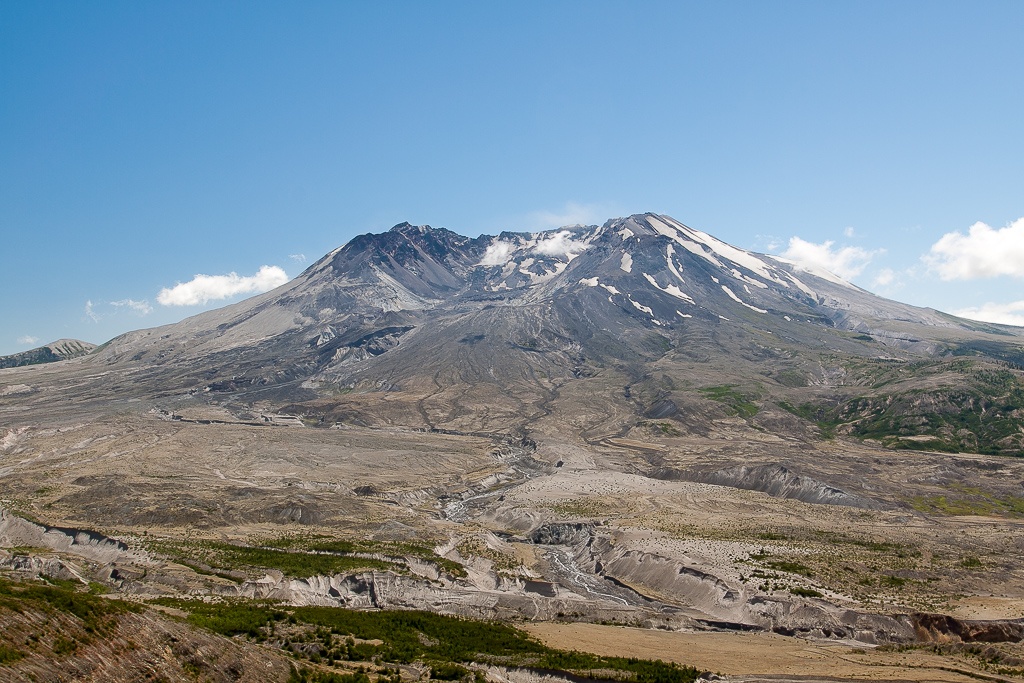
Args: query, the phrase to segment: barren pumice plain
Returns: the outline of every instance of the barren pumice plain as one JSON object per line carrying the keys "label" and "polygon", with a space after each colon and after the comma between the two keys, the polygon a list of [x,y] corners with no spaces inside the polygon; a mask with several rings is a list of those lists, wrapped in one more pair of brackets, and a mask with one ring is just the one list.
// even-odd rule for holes
{"label": "barren pumice plain", "polygon": [[[313,680],[335,674],[383,679],[478,675],[494,681],[571,676],[623,680],[691,680],[703,672],[738,680],[999,680],[1024,678],[1024,459],[1024,353],[1019,329],[972,322],[878,298],[835,278],[732,247],[667,217],[647,214],[571,230],[572,254],[539,247],[553,234],[510,233],[474,239],[410,224],[357,238],[276,291],[169,326],[129,333],[75,359],[0,370],[1,680],[133,680],[150,672],[174,680],[194,673],[210,680]],[[413,628],[421,652],[398,656],[399,626],[341,625],[339,614],[382,619],[424,612],[524,627],[549,648],[593,653],[595,660],[537,651],[444,650],[427,621]],[[612,657],[677,661],[650,679]],[[499,242],[505,264],[483,258]],[[62,660],[83,662],[70,675]]]}

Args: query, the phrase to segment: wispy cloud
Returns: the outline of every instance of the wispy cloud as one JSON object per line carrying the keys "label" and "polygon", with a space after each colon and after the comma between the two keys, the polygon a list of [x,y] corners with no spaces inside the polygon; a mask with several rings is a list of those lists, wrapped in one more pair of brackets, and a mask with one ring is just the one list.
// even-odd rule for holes
{"label": "wispy cloud", "polygon": [[296,254],[289,254],[289,258],[299,264],[303,264],[307,261],[306,254],[298,253]]}
{"label": "wispy cloud", "polygon": [[779,255],[804,267],[814,267],[824,269],[844,279],[849,280],[861,274],[874,257],[884,252],[884,250],[868,250],[854,246],[836,247],[834,241],[829,240],[819,244],[806,241],[796,236],[790,238],[787,249]]}
{"label": "wispy cloud", "polygon": [[98,323],[101,318],[94,310],[94,306],[91,300],[86,300],[85,307],[84,311],[86,316],[95,323]]}
{"label": "wispy cloud", "polygon": [[284,270],[279,267],[263,265],[254,276],[241,276],[233,272],[226,275],[211,275],[197,274],[190,282],[178,283],[173,287],[161,289],[156,300],[164,306],[186,306],[204,304],[211,301],[222,300],[240,294],[263,293],[283,284],[289,280]]}
{"label": "wispy cloud", "polygon": [[129,298],[121,300],[109,302],[116,308],[129,310],[139,315],[147,315],[152,312],[153,308],[147,300],[137,301]]}
{"label": "wispy cloud", "polygon": [[549,229],[577,225],[589,225],[601,222],[610,216],[607,206],[599,204],[582,204],[574,202],[567,202],[561,210],[551,211],[540,211],[529,214],[529,221],[535,229]]}
{"label": "wispy cloud", "polygon": [[953,311],[954,315],[974,320],[1018,326],[1024,326],[1024,300],[1002,304],[996,303],[986,303],[978,307],[967,308]]}
{"label": "wispy cloud", "polygon": [[17,343],[21,345],[33,345],[39,342],[39,338],[34,336],[28,335],[24,335],[17,338]]}
{"label": "wispy cloud", "polygon": [[889,268],[884,268],[875,275],[873,282],[874,287],[887,287],[893,284],[896,280],[896,275],[895,271]]}
{"label": "wispy cloud", "polygon": [[938,240],[922,258],[931,270],[944,280],[968,280],[1003,276],[1024,277],[1024,216],[1000,229],[995,229],[980,221],[970,226],[966,235],[958,231],[947,233]]}

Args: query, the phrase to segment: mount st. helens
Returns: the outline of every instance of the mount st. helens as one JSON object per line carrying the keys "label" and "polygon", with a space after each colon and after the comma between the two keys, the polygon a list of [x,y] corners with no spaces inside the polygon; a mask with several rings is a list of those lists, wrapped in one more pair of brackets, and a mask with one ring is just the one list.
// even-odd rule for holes
{"label": "mount st. helens", "polygon": [[411,608],[472,617],[620,623],[668,629],[749,629],[870,643],[1001,641],[1005,660],[1024,659],[1019,618],[1024,609],[1024,572],[1015,560],[1024,549],[1024,459],[1021,329],[973,322],[879,298],[832,275],[736,248],[665,216],[643,214],[590,226],[469,238],[441,229],[401,224],[384,233],[358,236],[275,291],[171,325],[122,335],[81,358],[0,371],[0,525],[0,566],[28,575],[97,583],[132,599],[191,595],[281,600],[286,605]]}
{"label": "mount st. helens", "polygon": [[[169,326],[127,334],[103,346],[90,363],[136,370],[125,395],[211,392],[226,404],[268,400],[319,424],[346,422],[496,433],[521,430],[566,393],[584,387],[588,400],[576,430],[587,440],[630,429],[644,416],[670,419],[675,430],[702,431],[709,413],[767,411],[773,421],[793,422],[786,430],[838,432],[873,438],[893,447],[1001,453],[1021,452],[1024,397],[1011,369],[1024,361],[1019,329],[975,322],[882,299],[827,273],[738,249],[665,216],[643,214],[594,226],[470,239],[442,229],[402,224],[385,233],[362,235],[317,262],[289,284],[264,295]],[[675,363],[683,372],[666,372]]]}

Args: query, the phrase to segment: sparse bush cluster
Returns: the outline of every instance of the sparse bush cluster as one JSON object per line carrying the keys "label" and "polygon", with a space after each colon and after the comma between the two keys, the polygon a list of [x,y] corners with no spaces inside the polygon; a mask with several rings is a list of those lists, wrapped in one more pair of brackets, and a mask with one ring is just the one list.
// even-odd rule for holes
{"label": "sparse bush cluster", "polygon": [[40,630],[18,636],[22,639],[15,642],[12,632],[0,632],[0,665],[16,662],[32,651],[46,653],[47,647],[57,658],[73,654],[80,646],[109,635],[117,625],[119,616],[128,612],[137,612],[143,608],[131,603],[101,598],[89,591],[87,586],[76,582],[51,579],[45,581],[17,582],[0,578],[0,616],[5,611],[51,615],[64,615],[73,619],[66,629],[56,625],[62,622],[50,622],[46,618],[40,625]]}
{"label": "sparse bush cluster", "polygon": [[[854,368],[857,373],[873,378],[875,393],[835,403],[807,403],[795,406],[784,401],[779,402],[780,407],[804,419],[815,423],[826,437],[842,431],[858,438],[877,440],[889,448],[949,452],[974,452],[993,455],[1019,455],[1024,453],[1024,387],[1013,371],[979,364],[959,357],[955,360],[926,361],[904,364],[893,369],[886,365]],[[944,375],[949,379],[936,387],[921,390],[908,383],[909,379]]]}
{"label": "sparse bush cluster", "polygon": [[698,391],[706,398],[724,404],[732,413],[746,419],[752,418],[759,412],[760,408],[755,402],[759,397],[755,394],[737,390],[734,385],[723,385],[702,388]]}
{"label": "sparse bush cluster", "polygon": [[322,536],[290,536],[258,542],[249,546],[206,540],[176,541],[151,541],[148,547],[201,574],[212,575],[238,582],[244,578],[240,571],[278,570],[287,575],[302,578],[318,575],[328,575],[368,570],[407,571],[406,557],[414,557],[437,565],[440,570],[452,576],[461,577],[466,575],[465,569],[461,564],[438,555],[426,544],[335,539]]}

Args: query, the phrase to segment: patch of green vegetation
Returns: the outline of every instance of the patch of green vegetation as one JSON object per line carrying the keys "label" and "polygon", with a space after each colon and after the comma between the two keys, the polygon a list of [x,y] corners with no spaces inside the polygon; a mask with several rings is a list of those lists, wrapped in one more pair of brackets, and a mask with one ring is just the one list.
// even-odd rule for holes
{"label": "patch of green vegetation", "polygon": [[736,390],[734,385],[720,385],[697,389],[706,398],[724,404],[731,410],[733,414],[748,419],[756,415],[760,409],[758,405],[753,402],[760,397],[755,394],[741,392]]}
{"label": "patch of green vegetation", "polygon": [[608,509],[608,505],[592,498],[584,497],[582,498],[572,499],[560,502],[550,508],[559,515],[563,517],[573,518],[588,517],[592,517],[606,513]]}
{"label": "patch of green vegetation", "polygon": [[814,575],[807,566],[801,563],[787,560],[769,560],[765,564],[769,567],[778,571],[804,576],[809,578]]}
{"label": "patch of green vegetation", "polygon": [[0,665],[12,663],[24,657],[24,654],[20,651],[6,645],[0,644]]}
{"label": "patch of green vegetation", "polygon": [[1017,369],[1024,369],[1024,346],[1000,342],[982,341],[976,341],[958,345],[949,352],[954,356],[984,356],[1003,361]]}
{"label": "patch of green vegetation", "polygon": [[947,486],[951,491],[951,495],[916,496],[908,500],[914,509],[929,514],[938,514],[964,516],[989,516],[1024,517],[1024,497],[1011,495],[998,496],[987,493],[978,487],[958,486]]}
{"label": "patch of green vegetation", "polygon": [[827,410],[825,407],[809,403],[804,403],[799,406],[795,406],[785,401],[780,401],[776,404],[782,409],[807,421],[812,422],[818,427],[819,432],[823,439],[833,439],[835,436],[835,430],[836,424],[829,419]]}
{"label": "patch of green vegetation", "polygon": [[500,573],[514,572],[522,567],[522,562],[516,558],[514,554],[500,552],[489,547],[479,539],[471,538],[458,543],[457,549],[461,556],[465,557],[476,556],[485,558],[491,561],[495,570]]}
{"label": "patch of green vegetation", "polygon": [[226,543],[212,543],[208,546],[215,552],[219,565],[228,568],[249,567],[263,569],[276,569],[287,575],[301,577],[335,574],[364,569],[375,569],[384,570],[394,568],[394,563],[378,560],[337,554],[296,552],[260,547],[238,546]]}
{"label": "patch of green vegetation", "polygon": [[13,546],[5,549],[13,555],[26,555],[49,554],[53,552],[53,549],[34,546]]}
{"label": "patch of green vegetation", "polygon": [[1024,499],[1016,496],[997,497],[985,496],[978,498],[949,498],[945,496],[916,496],[909,500],[914,510],[931,514],[956,515],[1024,517]]}
{"label": "patch of green vegetation", "polygon": [[432,545],[425,543],[391,541],[347,540],[315,535],[303,536],[293,535],[266,541],[263,545],[271,548],[290,549],[344,556],[376,555],[385,557],[393,569],[401,563],[403,557],[414,557],[434,564],[450,576],[463,577],[467,575],[464,567],[457,562],[436,554]]}
{"label": "patch of green vegetation", "polygon": [[61,636],[55,640],[53,647],[53,653],[60,656],[72,654],[77,650],[79,643],[74,639]]}
{"label": "patch of green vegetation", "polygon": [[666,353],[672,349],[672,343],[666,336],[653,332],[644,337],[641,343],[642,348],[646,351],[659,355]]}
{"label": "patch of green vegetation", "polygon": [[39,579],[51,585],[56,586],[71,591],[76,591],[84,585],[81,582],[73,580],[61,579],[56,577],[52,577],[40,574]]}
{"label": "patch of green vegetation", "polygon": [[398,564],[379,559],[358,557],[353,555],[322,550],[289,550],[270,547],[254,547],[213,541],[169,542],[157,541],[151,543],[151,547],[199,573],[217,576],[238,582],[239,577],[226,572],[235,571],[276,570],[293,577],[302,578],[318,575],[328,575],[372,569],[384,570],[401,568]]}
{"label": "patch of green vegetation", "polygon": [[[885,446],[896,449],[1019,455],[1024,454],[1024,387],[1012,371],[960,358],[956,359],[877,367],[857,366],[850,371],[875,380],[874,390],[891,386],[894,390],[850,399],[841,403],[808,403],[798,406],[780,401],[780,407],[802,418],[816,423],[823,432],[833,432],[841,425],[854,437],[879,441]],[[903,388],[905,382],[932,376],[939,386],[926,390],[918,388]]]}
{"label": "patch of green vegetation", "polygon": [[960,561],[960,566],[966,568],[980,568],[984,565],[977,557],[971,556],[966,556]]}
{"label": "patch of green vegetation", "polygon": [[[551,649],[523,632],[504,623],[475,621],[417,611],[382,611],[366,612],[324,607],[286,608],[266,602],[241,601],[217,604],[166,598],[153,601],[189,612],[188,622],[226,636],[245,635],[259,642],[276,643],[287,648],[295,641],[311,646],[292,649],[298,657],[314,651],[320,664],[344,661],[367,661],[377,665],[422,662],[430,666],[436,680],[449,680],[469,674],[469,664],[497,664],[566,673],[586,678],[608,678],[611,671],[616,679],[628,683],[692,683],[700,673],[695,669],[667,662],[603,656]],[[321,681],[317,677],[297,680]]]}
{"label": "patch of green vegetation", "polygon": [[76,582],[62,582],[58,585],[30,582],[21,583],[0,578],[0,609],[6,609],[20,613],[30,609],[46,613],[62,613],[70,615],[80,620],[86,633],[91,634],[103,635],[115,624],[118,615],[131,611],[135,612],[140,611],[139,607],[130,603],[102,598],[83,591],[85,586]]}
{"label": "patch of green vegetation", "polygon": [[902,544],[886,541],[878,541],[873,539],[853,537],[849,535],[833,532],[816,531],[813,537],[831,544],[841,544],[857,546],[873,553],[881,553],[890,557],[903,558],[921,557],[920,551]]}
{"label": "patch of green vegetation", "polygon": [[638,427],[648,427],[657,431],[666,436],[674,437],[683,435],[681,431],[671,423],[665,422],[642,421],[638,423]]}
{"label": "patch of green vegetation", "polygon": [[789,589],[790,593],[799,597],[814,598],[824,597],[822,593],[816,590],[803,587],[793,587]]}
{"label": "patch of green vegetation", "polygon": [[804,373],[796,370],[784,370],[776,373],[775,380],[784,386],[794,388],[807,386],[807,379]]}
{"label": "patch of green vegetation", "polygon": [[302,667],[297,669],[293,669],[287,683],[370,683],[369,677],[364,673],[359,673],[343,674]]}

